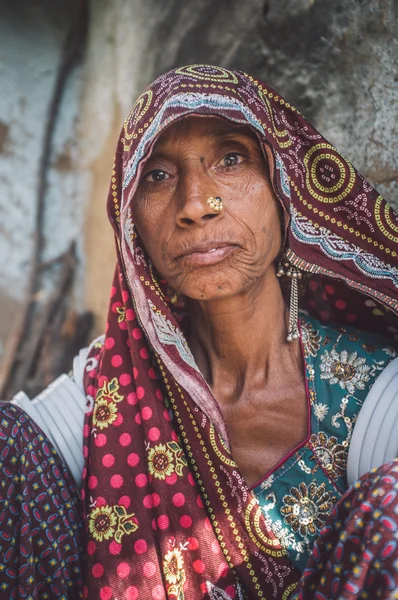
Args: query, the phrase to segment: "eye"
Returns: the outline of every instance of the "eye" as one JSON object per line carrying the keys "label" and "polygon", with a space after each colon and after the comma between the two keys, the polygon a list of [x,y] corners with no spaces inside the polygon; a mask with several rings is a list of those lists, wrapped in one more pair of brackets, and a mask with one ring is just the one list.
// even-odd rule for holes
{"label": "eye", "polygon": [[223,157],[221,163],[222,161],[223,166],[228,167],[232,167],[237,165],[241,162],[243,157],[238,153],[228,153]]}
{"label": "eye", "polygon": [[159,169],[155,169],[147,173],[143,176],[143,180],[150,183],[156,183],[161,182],[167,179],[168,178],[168,174],[164,171]]}

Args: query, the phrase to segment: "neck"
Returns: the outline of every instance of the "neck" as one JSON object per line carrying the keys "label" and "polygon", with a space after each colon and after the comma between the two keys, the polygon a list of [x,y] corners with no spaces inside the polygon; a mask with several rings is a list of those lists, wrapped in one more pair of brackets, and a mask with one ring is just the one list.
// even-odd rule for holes
{"label": "neck", "polygon": [[205,378],[213,390],[223,389],[225,394],[235,398],[250,386],[263,385],[276,373],[280,374],[281,364],[298,366],[300,350],[298,341],[291,343],[286,342],[288,315],[279,282],[273,271],[267,273],[264,278],[256,287],[241,295],[230,298],[218,299],[210,301],[191,301],[188,307],[191,326],[189,342],[196,361]]}

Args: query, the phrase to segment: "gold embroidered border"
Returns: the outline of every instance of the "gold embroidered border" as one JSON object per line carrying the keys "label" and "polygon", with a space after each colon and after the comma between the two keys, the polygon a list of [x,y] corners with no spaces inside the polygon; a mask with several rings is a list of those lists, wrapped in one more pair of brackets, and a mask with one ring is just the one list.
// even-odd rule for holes
{"label": "gold embroidered border", "polygon": [[210,433],[209,431],[211,445],[215,453],[220,460],[222,462],[228,466],[235,467],[237,467],[236,466],[235,462],[226,455],[219,449],[215,436],[215,429],[213,425],[214,424],[210,424]]}
{"label": "gold embroidered border", "polygon": [[[211,461],[193,414],[191,412],[180,387],[176,384],[177,388],[194,428],[196,434],[212,475],[216,488],[234,535],[238,543],[238,547],[245,562],[253,582],[255,588],[258,594],[258,598],[266,600],[262,591],[254,570],[250,562],[232,515],[221,489],[215,469]],[[194,471],[210,516],[213,523],[214,529],[226,560],[237,580],[239,580],[228,552],[226,548],[226,544],[221,535],[221,531],[217,520],[212,509],[208,495],[199,474],[198,468],[193,457],[192,449],[189,444],[187,434],[184,430],[177,406],[173,397],[170,386],[159,358],[158,359],[159,365],[173,409],[175,415],[180,428],[185,445],[188,451],[188,455]]]}
{"label": "gold embroidered border", "polygon": [[[301,193],[296,184],[288,174],[289,182],[296,193],[299,199],[303,204],[305,206],[315,214],[318,215],[326,221],[330,221],[330,223],[334,224],[343,229],[350,232],[356,236],[389,254],[393,257],[397,257],[397,252],[387,247],[365,234],[363,234],[339,220],[324,213],[324,211],[313,205],[304,198]],[[307,218],[314,227],[320,227],[319,223],[314,222]],[[304,216],[302,213],[298,212],[298,216]]]}
{"label": "gold embroidered border", "polygon": [[[178,408],[175,401],[162,364],[157,354],[156,358],[164,381],[170,402],[173,408],[174,415],[177,421],[188,452],[188,455],[204,500],[205,500],[209,514],[212,519],[217,538],[223,551],[225,558],[229,566],[236,576],[236,574],[231,559],[226,549],[226,545],[222,537],[218,522],[211,507],[209,499],[202,481],[201,482],[199,471],[193,456],[192,450],[189,443],[188,438],[180,417]],[[197,426],[194,431],[198,431]],[[180,391],[179,387],[176,388]]]}
{"label": "gold embroidered border", "polygon": [[[376,200],[374,213],[377,224],[381,232],[390,240],[394,242],[398,242],[398,237],[389,232],[384,225],[381,218],[381,211],[382,199],[380,195]],[[389,215],[390,209],[389,205],[385,205],[384,212],[384,216],[388,224],[393,231],[398,231],[398,227],[393,224]]]}

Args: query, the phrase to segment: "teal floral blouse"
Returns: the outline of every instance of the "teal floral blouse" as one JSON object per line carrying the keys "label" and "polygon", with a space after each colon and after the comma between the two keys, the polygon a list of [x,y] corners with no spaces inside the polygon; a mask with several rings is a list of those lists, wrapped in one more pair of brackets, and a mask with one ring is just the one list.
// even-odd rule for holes
{"label": "teal floral blouse", "polygon": [[358,331],[351,327],[336,329],[321,324],[313,318],[306,315],[301,318],[302,345],[305,364],[310,430],[306,440],[286,456],[253,490],[263,511],[268,524],[287,551],[292,562],[299,570],[303,571],[320,530],[324,525],[333,506],[348,488],[346,473],[348,447],[359,411],[374,381],[396,354],[381,337],[374,334]]}

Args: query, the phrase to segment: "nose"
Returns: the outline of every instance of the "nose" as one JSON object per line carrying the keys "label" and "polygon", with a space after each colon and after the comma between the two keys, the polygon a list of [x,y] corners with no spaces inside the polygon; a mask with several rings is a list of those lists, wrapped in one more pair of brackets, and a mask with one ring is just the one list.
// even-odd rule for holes
{"label": "nose", "polygon": [[177,225],[183,228],[191,227],[194,225],[204,226],[206,222],[220,216],[220,212],[216,212],[207,202],[207,198],[218,195],[213,181],[202,172],[191,172],[184,176],[180,181],[176,192],[178,196],[177,201],[177,210],[176,217]]}

